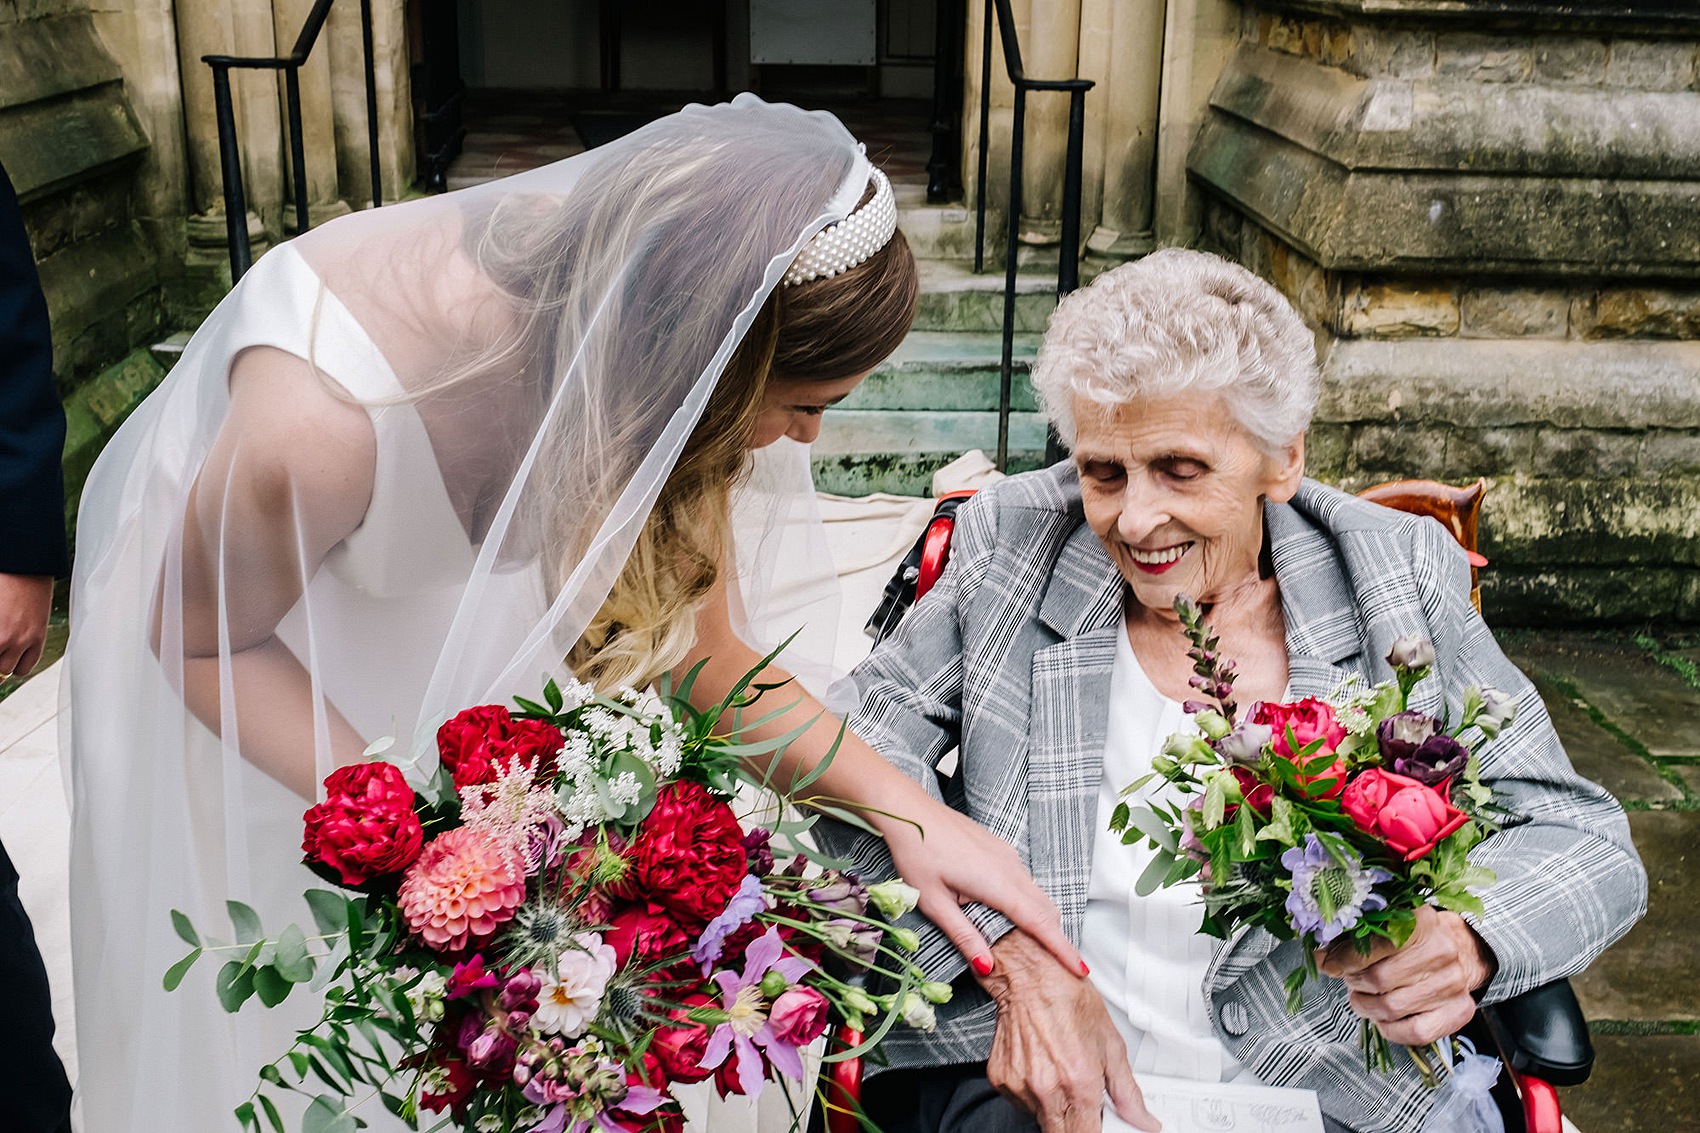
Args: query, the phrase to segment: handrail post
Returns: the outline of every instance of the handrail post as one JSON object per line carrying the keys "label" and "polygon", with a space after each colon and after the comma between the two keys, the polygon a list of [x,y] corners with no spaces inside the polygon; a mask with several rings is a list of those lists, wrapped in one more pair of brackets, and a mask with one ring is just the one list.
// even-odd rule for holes
{"label": "handrail post", "polygon": [[306,232],[310,225],[306,179],[306,162],[303,133],[299,70],[299,65],[292,63],[285,68],[287,110],[294,181],[293,187],[297,234]]}
{"label": "handrail post", "polygon": [[214,63],[213,72],[215,105],[232,280],[233,286],[252,265],[252,257],[247,230],[245,193],[236,133],[228,66]]}
{"label": "handrail post", "polygon": [[1084,90],[1070,91],[1070,103],[1061,226],[1061,245],[1059,261],[1058,298],[1062,298],[1077,288],[1080,238],[1083,166]]}
{"label": "handrail post", "polygon": [[1012,405],[1013,344],[1016,298],[1019,226],[1022,203],[1022,185],[1023,143],[1026,95],[1026,88],[1018,82],[1014,95],[1011,146],[1011,171],[1007,233],[1004,309],[1000,371],[998,436],[996,465],[1001,470],[1006,469],[1008,457],[1009,427]]}
{"label": "handrail post", "polygon": [[990,78],[992,43],[993,0],[985,0],[983,15],[982,63],[980,77],[980,111],[977,160],[976,193],[977,214],[976,219],[974,271],[976,275],[983,271],[989,138]]}
{"label": "handrail post", "polygon": [[361,16],[368,127],[369,158],[373,208],[380,208],[382,197],[378,114],[375,69],[375,55],[371,0],[361,0]]}

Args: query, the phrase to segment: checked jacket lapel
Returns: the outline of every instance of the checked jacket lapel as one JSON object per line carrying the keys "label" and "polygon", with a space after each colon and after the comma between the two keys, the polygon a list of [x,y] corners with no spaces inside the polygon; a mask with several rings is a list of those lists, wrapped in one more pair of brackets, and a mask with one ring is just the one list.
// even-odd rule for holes
{"label": "checked jacket lapel", "polygon": [[1037,882],[1056,900],[1066,932],[1078,945],[1081,937],[1090,874],[1112,672],[1122,620],[1123,581],[1089,527],[1080,526],[1060,553],[1040,611],[1040,620],[1062,640],[1034,651],[1031,672],[1032,694],[1027,779],[1029,867]]}

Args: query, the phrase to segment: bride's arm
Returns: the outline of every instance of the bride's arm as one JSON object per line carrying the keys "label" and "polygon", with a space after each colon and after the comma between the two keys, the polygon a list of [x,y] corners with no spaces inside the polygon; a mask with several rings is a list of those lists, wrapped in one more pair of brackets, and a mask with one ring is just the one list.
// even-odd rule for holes
{"label": "bride's arm", "polygon": [[[840,800],[857,809],[884,836],[900,875],[921,892],[919,906],[977,970],[989,971],[992,955],[988,941],[963,912],[962,904],[977,902],[994,908],[1048,947],[1070,971],[1084,972],[1084,961],[1062,931],[1059,914],[1048,896],[1036,885],[1013,847],[966,816],[941,803],[857,736],[847,731],[815,698],[793,684],[773,695],[789,698],[794,707],[756,733],[763,738],[781,735],[813,717],[813,726],[784,750],[773,770],[774,781],[782,786],[814,770],[837,742],[838,748],[826,770],[807,788],[810,795]],[[703,662],[691,699],[701,708],[717,703],[761,658],[733,632],[723,581],[708,597],[697,620],[698,639],[682,670]]]}
{"label": "bride's arm", "polygon": [[[242,352],[231,369],[231,407],[190,493],[183,533],[180,611],[165,571],[154,612],[154,645],[168,669],[181,657],[183,699],[195,716],[218,735],[226,732],[226,697],[240,732],[242,756],[306,799],[315,797],[318,778],[312,687],[308,672],[275,632],[328,551],[358,526],[368,508],[376,465],[376,440],[366,410],[335,397],[300,358],[263,346]],[[327,724],[334,763],[356,760],[365,743],[344,717],[327,704]],[[228,690],[221,679],[221,609],[230,677]]]}

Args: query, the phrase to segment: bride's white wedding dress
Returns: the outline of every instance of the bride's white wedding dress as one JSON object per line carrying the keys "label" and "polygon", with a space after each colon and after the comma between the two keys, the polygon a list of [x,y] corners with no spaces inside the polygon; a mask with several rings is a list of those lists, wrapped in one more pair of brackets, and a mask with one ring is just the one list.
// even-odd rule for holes
{"label": "bride's white wedding dress", "polygon": [[[219,648],[224,692],[217,735],[183,704],[185,513],[230,407],[229,370],[242,351],[264,345],[308,361],[323,379],[366,408],[375,441],[376,473],[360,524],[326,553],[275,632],[311,679],[315,767],[330,770],[330,717],[339,712],[364,739],[395,735],[394,761],[430,760],[434,725],[459,708],[533,694],[604,594],[733,347],[797,250],[818,228],[850,211],[868,178],[866,159],[835,119],[749,100],[674,116],[624,142],[493,187],[354,216],[266,254],[200,330],[165,383],[120,431],[91,475],[83,502],[67,685],[72,787],[72,945],[77,997],[81,1125],[89,1133],[219,1133],[237,1128],[231,1110],[254,1090],[257,1068],[279,1056],[317,1015],[316,996],[300,987],[281,1008],[225,1014],[214,995],[210,955],[175,994],[162,991],[161,976],[189,947],[174,935],[167,910],[183,909],[204,934],[229,937],[226,897],[253,904],[269,932],[310,919],[300,894],[318,881],[300,864],[302,798],[241,756],[242,729],[231,688],[229,645]],[[662,220],[597,238],[606,275],[563,273],[549,302],[585,313],[558,354],[552,396],[513,456],[518,471],[485,535],[470,539],[420,407],[419,383],[398,372],[356,311],[395,297],[384,291],[347,304],[319,267],[337,255],[336,240],[424,232],[545,200],[569,214],[584,183],[642,176],[650,195],[623,202],[640,216],[651,206]],[[746,589],[740,622],[756,643],[804,611],[771,609],[760,586],[808,507],[806,450],[774,452],[746,498],[742,528],[761,537],[738,548]],[[562,479],[543,476],[549,442],[576,452],[567,487],[619,475],[575,541],[589,550],[566,583],[547,587],[526,516]],[[674,311],[634,300],[654,259],[681,254],[670,192],[699,212],[722,203],[729,214],[703,235],[752,234],[659,273]],[[713,1106],[696,1090],[687,1102],[697,1126],[734,1132],[755,1127],[746,1103]],[[621,350],[638,339],[647,365],[683,378],[634,399]],[[718,203],[673,174],[695,162],[722,171],[706,180],[732,197]],[[617,434],[629,452],[578,423],[592,418],[632,423]],[[217,629],[224,643],[245,612],[219,603]],[[401,1128],[374,1103],[358,1111],[376,1129]],[[217,559],[242,532],[214,524]],[[724,182],[740,170],[752,179],[741,189]],[[486,241],[512,236],[490,220]]]}

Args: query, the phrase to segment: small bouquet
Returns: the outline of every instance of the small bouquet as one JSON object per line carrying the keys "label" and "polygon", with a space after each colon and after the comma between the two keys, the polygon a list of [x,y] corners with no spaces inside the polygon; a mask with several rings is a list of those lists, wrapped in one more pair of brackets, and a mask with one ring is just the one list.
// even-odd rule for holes
{"label": "small bouquet", "polygon": [[[950,987],[926,979],[908,957],[917,940],[892,922],[913,907],[917,893],[899,880],[865,887],[852,873],[811,867],[796,839],[816,818],[786,818],[746,829],[732,803],[742,782],[767,787],[745,761],[774,756],[810,726],[762,741],[750,736],[785,710],[747,718],[767,686],[748,674],[717,708],[697,712],[686,699],[700,666],[672,694],[626,690],[608,697],[583,684],[545,685],[543,702],[468,708],[436,734],[441,766],[433,783],[417,791],[395,764],[379,761],[340,768],[325,779],[326,799],[305,812],[304,862],[335,887],[305,893],[318,931],[310,935],[294,925],[267,937],[251,907],[229,901],[235,942],[205,941],[186,916],[173,910],[173,924],[192,949],[164,978],[172,991],[203,953],[225,953],[216,992],[228,1012],[255,996],[270,1008],[303,983],[324,996],[323,1014],[278,1060],[259,1069],[260,1086],[234,1113],[245,1129],[285,1128],[271,1091],[308,1094],[303,1133],[349,1133],[365,1123],[349,1110],[366,1094],[417,1129],[423,1111],[447,1114],[439,1123],[488,1133],[683,1130],[673,1085],[712,1079],[720,1093],[755,1096],[771,1078],[804,1078],[802,1052],[832,1024],[871,1035],[828,1060],[855,1058],[877,1044],[895,1022],[928,1030]],[[862,820],[821,798],[794,800],[860,826]],[[876,996],[853,981],[871,970],[896,989]],[[792,787],[804,791],[824,766]]]}
{"label": "small bouquet", "polygon": [[[1184,594],[1176,602],[1194,663],[1193,687],[1205,698],[1184,705],[1199,731],[1170,735],[1151,772],[1124,789],[1110,824],[1127,845],[1146,840],[1156,853],[1135,887],[1140,895],[1203,875],[1203,932],[1225,939],[1244,926],[1260,928],[1281,940],[1302,939],[1304,962],[1286,981],[1289,1010],[1299,1010],[1304,983],[1317,975],[1313,950],[1346,936],[1366,953],[1377,936],[1400,946],[1410,937],[1420,905],[1481,913],[1474,891],[1495,881],[1493,872],[1468,860],[1469,851],[1510,815],[1494,805],[1470,742],[1493,741],[1512,720],[1516,703],[1499,690],[1469,688],[1457,725],[1408,709],[1409,695],[1435,662],[1432,644],[1422,637],[1399,637],[1388,657],[1396,678],[1372,688],[1345,687],[1334,703],[1311,697],[1288,704],[1258,703],[1242,718],[1233,699],[1234,661],[1222,657],[1198,606]],[[1454,1059],[1437,1044],[1410,1051],[1426,1084],[1435,1086]],[[1392,1069],[1390,1045],[1367,1020],[1361,1033],[1367,1066],[1382,1073]],[[1159,776],[1185,801],[1129,804],[1126,800]]]}

